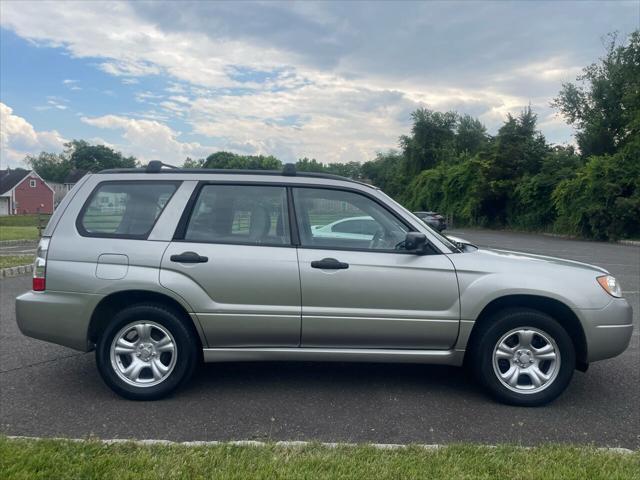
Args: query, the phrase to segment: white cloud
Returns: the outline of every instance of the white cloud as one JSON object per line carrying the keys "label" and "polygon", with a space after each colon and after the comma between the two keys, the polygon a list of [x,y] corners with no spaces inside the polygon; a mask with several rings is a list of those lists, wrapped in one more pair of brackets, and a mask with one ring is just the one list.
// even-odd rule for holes
{"label": "white cloud", "polygon": [[122,132],[123,144],[114,144],[114,148],[121,150],[128,155],[133,155],[143,162],[155,159],[179,166],[187,156],[196,157],[206,156],[216,149],[210,147],[206,147],[196,142],[181,142],[178,138],[179,134],[167,126],[155,120],[137,119],[116,115],[106,115],[99,117],[81,117],[82,122],[92,126],[104,129],[118,130]]}
{"label": "white cloud", "polygon": [[78,91],[83,89],[78,85],[79,81],[78,80],[70,79],[64,79],[62,82],[66,87],[73,91]]}
{"label": "white cloud", "polygon": [[41,151],[61,151],[66,140],[55,130],[49,131],[36,131],[33,126],[22,117],[14,114],[12,108],[0,102],[0,161],[3,169],[8,166],[15,167],[26,167],[23,161],[27,154],[35,155]]}
{"label": "white cloud", "polygon": [[[262,2],[238,5],[221,2],[146,3],[98,2],[4,2],[1,25],[38,44],[63,48],[73,57],[84,58],[125,85],[142,83],[143,77],[161,77],[169,86],[155,92],[146,84],[133,95],[143,112],[116,112],[106,109],[101,117],[83,117],[83,122],[98,128],[116,129],[124,133],[121,147],[144,159],[158,158],[171,162],[210,153],[201,143],[180,141],[181,135],[166,124],[177,120],[192,127],[193,134],[212,138],[216,147],[247,153],[275,154],[287,160],[309,155],[323,161],[368,160],[379,150],[397,146],[398,135],[408,132],[410,112],[418,106],[469,113],[486,122],[490,131],[495,131],[507,113],[516,113],[530,103],[558,139],[569,138],[570,128],[551,118],[550,100],[562,81],[575,77],[579,67],[600,53],[599,35],[618,26],[624,32],[630,7],[619,4],[615,8],[597,4],[583,6],[495,4],[418,2],[405,4],[325,2]],[[50,103],[39,108],[66,108],[64,102]],[[70,78],[63,83],[73,89],[78,83]]]}
{"label": "white cloud", "polygon": [[268,47],[257,49],[242,41],[224,40],[213,41],[206,35],[199,33],[174,33],[163,31],[153,22],[147,22],[138,17],[130,4],[119,2],[64,3],[64,9],[56,2],[10,2],[3,6],[2,25],[13,30],[22,37],[50,46],[65,46],[74,57],[105,59],[98,67],[110,74],[129,78],[163,73],[187,82],[212,87],[234,86],[236,82],[230,80],[226,72],[227,66],[235,64],[250,64],[257,68],[273,68],[282,62],[282,53]]}

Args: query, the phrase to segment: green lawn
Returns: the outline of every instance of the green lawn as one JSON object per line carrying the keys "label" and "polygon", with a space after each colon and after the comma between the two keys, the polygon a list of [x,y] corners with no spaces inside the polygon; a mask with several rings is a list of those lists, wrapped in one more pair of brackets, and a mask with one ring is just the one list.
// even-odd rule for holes
{"label": "green lawn", "polygon": [[510,446],[490,447],[461,445],[431,450],[415,447],[404,449],[382,450],[367,446],[330,448],[318,445],[286,447],[269,444],[265,446],[236,446],[228,444],[192,447],[173,445],[142,446],[131,443],[107,445],[97,441],[76,442],[56,440],[11,440],[0,436],[0,471],[3,479],[77,479],[112,478],[137,480],[217,478],[232,479],[280,479],[284,478],[307,479],[399,479],[403,478],[498,479],[636,479],[640,478],[640,452],[625,454],[599,451],[589,447],[546,446],[528,449]]}
{"label": "green lawn", "polygon": [[30,264],[34,262],[34,255],[21,255],[19,256],[0,256],[0,268],[5,268],[10,267]]}
{"label": "green lawn", "polygon": [[0,241],[5,240],[38,240],[38,231],[37,227],[33,226],[6,226],[0,225]]}
{"label": "green lawn", "polygon": [[[7,226],[38,226],[38,214],[30,214],[28,215],[18,215],[0,216],[0,228]],[[43,221],[45,225],[51,215],[42,215]]]}

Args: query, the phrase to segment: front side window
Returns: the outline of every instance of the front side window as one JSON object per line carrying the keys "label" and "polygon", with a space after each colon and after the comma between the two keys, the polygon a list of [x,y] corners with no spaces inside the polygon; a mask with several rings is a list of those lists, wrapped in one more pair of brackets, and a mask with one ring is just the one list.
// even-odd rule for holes
{"label": "front side window", "polygon": [[29,184],[30,184],[30,188],[35,188],[37,185],[37,183],[35,179],[30,179]]}
{"label": "front side window", "polygon": [[302,247],[306,247],[369,250],[401,250],[408,228],[392,214],[376,202],[364,195],[340,190],[309,188],[294,188],[294,199]]}
{"label": "front side window", "polygon": [[150,232],[160,214],[177,188],[178,182],[104,182],[97,187],[83,210],[79,219],[78,226],[82,234],[93,236],[97,236],[129,238],[146,238]]}
{"label": "front side window", "polygon": [[184,237],[186,241],[258,245],[290,245],[288,218],[286,189],[284,187],[224,185],[204,185],[200,191],[189,220]]}

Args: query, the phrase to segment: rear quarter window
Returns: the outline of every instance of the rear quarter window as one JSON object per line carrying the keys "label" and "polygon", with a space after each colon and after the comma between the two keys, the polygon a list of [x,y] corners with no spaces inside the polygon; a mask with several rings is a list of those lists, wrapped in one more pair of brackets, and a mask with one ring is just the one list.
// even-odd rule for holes
{"label": "rear quarter window", "polygon": [[176,190],[180,182],[142,181],[121,182],[102,182],[94,190],[81,211],[76,223],[79,232],[85,236],[144,239],[148,236],[158,218]]}

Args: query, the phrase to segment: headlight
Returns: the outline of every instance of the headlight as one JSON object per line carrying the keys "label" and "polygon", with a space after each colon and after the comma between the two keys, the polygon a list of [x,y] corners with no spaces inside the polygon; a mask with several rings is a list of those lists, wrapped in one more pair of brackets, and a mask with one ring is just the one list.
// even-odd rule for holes
{"label": "headlight", "polygon": [[603,276],[597,277],[597,281],[604,290],[612,296],[618,298],[622,298],[622,290],[620,284],[616,279],[616,278],[610,275]]}

